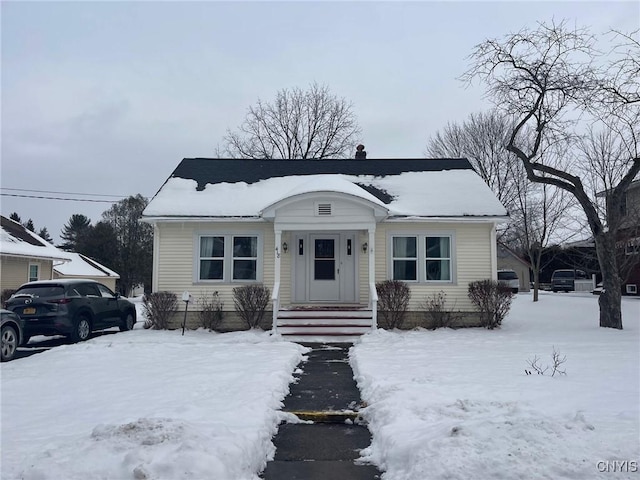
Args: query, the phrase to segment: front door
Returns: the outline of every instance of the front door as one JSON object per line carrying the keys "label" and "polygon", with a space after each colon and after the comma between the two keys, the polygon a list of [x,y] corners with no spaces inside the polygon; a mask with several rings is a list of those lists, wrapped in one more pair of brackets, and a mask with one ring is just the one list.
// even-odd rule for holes
{"label": "front door", "polygon": [[309,300],[314,301],[336,301],[340,300],[340,250],[339,235],[334,235],[327,234],[323,235],[310,235],[311,258],[310,259],[310,277]]}

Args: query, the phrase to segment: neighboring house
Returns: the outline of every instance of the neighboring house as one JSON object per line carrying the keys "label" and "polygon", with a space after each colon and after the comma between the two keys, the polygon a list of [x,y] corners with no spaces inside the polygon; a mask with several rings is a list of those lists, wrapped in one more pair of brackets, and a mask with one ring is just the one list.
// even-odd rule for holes
{"label": "neighboring house", "polygon": [[66,254],[70,257],[71,261],[63,264],[54,265],[53,270],[53,278],[81,278],[94,280],[108,287],[114,292],[116,289],[116,280],[120,278],[117,273],[94,260],[81,254],[67,252]]}
{"label": "neighboring house", "polygon": [[54,266],[70,261],[69,254],[58,249],[19,223],[0,215],[0,291],[14,290],[24,283],[36,280],[52,279]]}
{"label": "neighboring house", "polygon": [[512,250],[505,245],[498,243],[497,252],[497,262],[498,270],[513,270],[517,275],[520,283],[519,292],[530,292],[530,275],[531,267],[530,263],[523,259]]}
{"label": "neighboring house", "polygon": [[[469,282],[497,277],[496,225],[507,220],[507,212],[466,159],[253,160],[189,158],[182,161],[143,211],[143,220],[154,225],[153,291],[172,291],[180,298],[185,290],[194,296],[189,306],[189,325],[196,326],[199,297],[217,291],[225,307],[224,329],[244,328],[234,313],[233,288],[248,284],[265,284],[273,294],[267,326],[280,333],[294,335],[337,334],[347,339],[377,325],[376,283],[390,278],[405,281],[411,288],[409,326],[421,324],[426,297],[445,291],[448,308],[460,313],[466,324],[477,324],[477,316],[467,296]],[[177,314],[173,325],[178,325],[183,315]]]}
{"label": "neighboring house", "polygon": [[640,295],[640,178],[632,182],[627,190],[623,207],[624,216],[622,226],[619,233],[620,260],[619,261],[622,266],[623,282],[622,293],[630,295]]}

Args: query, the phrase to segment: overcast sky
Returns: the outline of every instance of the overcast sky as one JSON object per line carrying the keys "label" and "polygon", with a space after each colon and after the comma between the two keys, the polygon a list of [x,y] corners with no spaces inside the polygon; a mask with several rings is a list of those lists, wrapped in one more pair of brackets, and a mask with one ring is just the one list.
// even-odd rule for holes
{"label": "overcast sky", "polygon": [[[481,87],[469,88],[456,79],[468,68],[468,56],[475,44],[545,21],[566,19],[599,34],[613,28],[630,31],[640,27],[640,1],[617,2],[257,2],[1,2],[2,51],[2,119],[1,210],[5,217],[16,210],[24,220],[32,218],[37,229],[47,227],[55,241],[72,213],[83,213],[95,223],[111,204],[12,197],[5,194],[113,200],[138,193],[151,198],[183,157],[213,157],[228,127],[234,130],[242,121],[248,108],[259,99],[270,101],[281,88],[306,87],[313,82],[327,85],[334,94],[351,101],[362,130],[362,140],[370,158],[423,157],[427,140],[449,122],[463,121],[470,113],[489,108]],[[67,195],[27,192],[14,189],[75,193]]]}

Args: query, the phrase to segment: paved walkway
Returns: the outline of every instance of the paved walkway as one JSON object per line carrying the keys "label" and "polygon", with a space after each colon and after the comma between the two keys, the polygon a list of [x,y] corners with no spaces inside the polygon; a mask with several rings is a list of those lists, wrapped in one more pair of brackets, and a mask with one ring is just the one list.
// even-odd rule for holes
{"label": "paved walkway", "polygon": [[308,344],[313,349],[308,355],[308,361],[299,364],[302,373],[297,375],[298,382],[290,385],[290,394],[285,398],[284,411],[292,412],[306,420],[313,420],[314,424],[282,424],[273,440],[276,447],[275,459],[268,463],[262,477],[266,480],[372,480],[381,478],[376,466],[355,464],[354,460],[359,458],[359,450],[369,446],[371,437],[366,426],[355,424],[351,420],[356,417],[361,400],[348,359],[348,344],[323,345],[319,344]]}

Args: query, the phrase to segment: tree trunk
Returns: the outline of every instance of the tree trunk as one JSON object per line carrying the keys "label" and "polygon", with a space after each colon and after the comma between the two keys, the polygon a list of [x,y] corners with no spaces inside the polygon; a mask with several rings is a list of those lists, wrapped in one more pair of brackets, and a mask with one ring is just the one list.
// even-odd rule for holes
{"label": "tree trunk", "polygon": [[539,299],[539,267],[534,265],[533,270],[534,289],[533,294],[533,302],[537,302]]}
{"label": "tree trunk", "polygon": [[596,249],[603,278],[603,290],[599,298],[600,322],[600,327],[604,327],[622,329],[621,294],[621,289],[622,283],[618,271],[616,255],[616,244],[614,236],[609,232],[604,232],[595,237]]}

